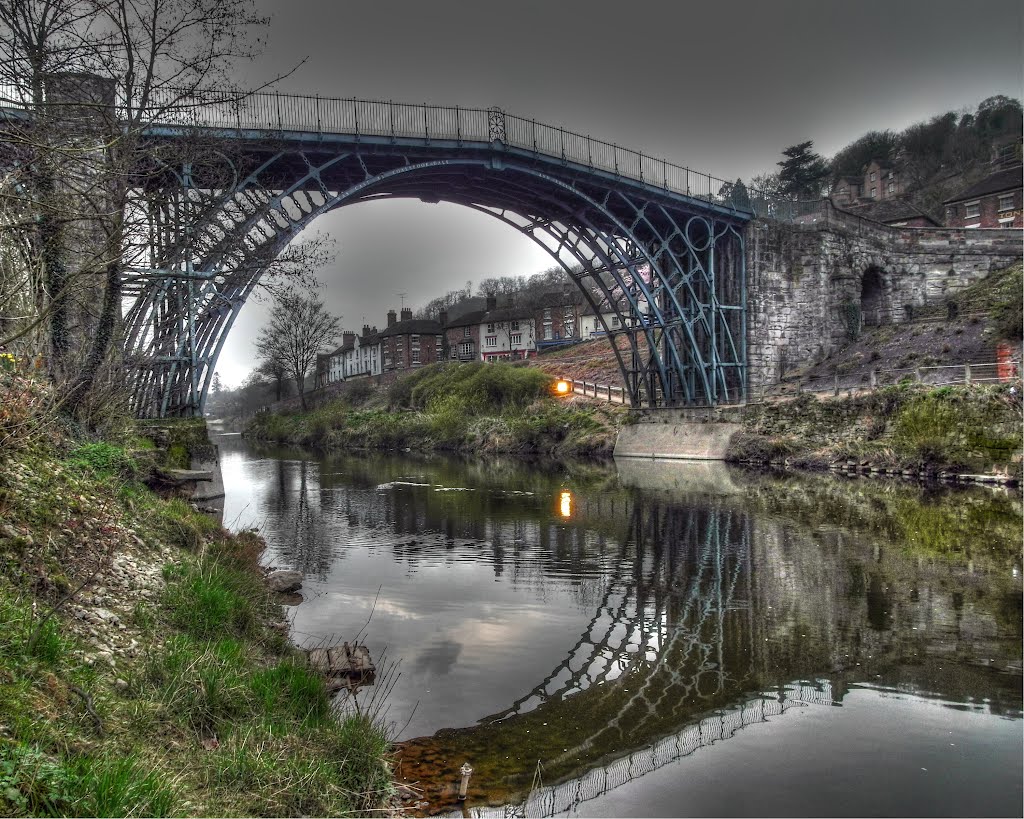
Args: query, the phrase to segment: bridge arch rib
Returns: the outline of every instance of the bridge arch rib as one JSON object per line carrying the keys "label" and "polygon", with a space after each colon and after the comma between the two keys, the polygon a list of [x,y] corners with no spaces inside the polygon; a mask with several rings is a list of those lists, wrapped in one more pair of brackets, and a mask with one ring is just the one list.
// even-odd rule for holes
{"label": "bridge arch rib", "polygon": [[141,276],[126,318],[126,360],[131,367],[134,407],[141,416],[186,415],[200,412],[221,350],[237,314],[281,251],[319,215],[337,208],[384,198],[415,198],[460,204],[495,217],[536,241],[566,269],[598,316],[616,315],[618,327],[604,325],[609,336],[625,335],[628,347],[615,352],[633,406],[710,405],[745,399],[746,367],[742,227],[746,217],[718,206],[701,209],[688,198],[631,183],[613,184],[585,168],[530,162],[499,149],[439,154],[395,146],[333,145],[328,149],[274,142],[241,154],[230,173],[188,172],[168,176],[166,188],[150,198],[155,222],[175,223],[171,241],[151,238],[155,272]]}

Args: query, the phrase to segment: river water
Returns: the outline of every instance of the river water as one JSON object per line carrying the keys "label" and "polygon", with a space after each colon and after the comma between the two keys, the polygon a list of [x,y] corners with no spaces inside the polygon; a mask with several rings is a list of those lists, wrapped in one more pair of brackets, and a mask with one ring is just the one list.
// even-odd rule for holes
{"label": "river water", "polygon": [[[1022,815],[1021,506],[1019,495],[985,489],[927,491],[912,485],[816,476],[769,476],[720,465],[629,460],[603,465],[386,455],[330,456],[260,447],[229,434],[219,439],[226,491],[224,520],[230,528],[259,527],[268,543],[266,563],[306,573],[301,603],[290,610],[295,641],[308,647],[357,638],[368,645],[381,671],[376,685],[357,693],[357,701],[391,723],[402,746],[398,774],[424,792],[413,813],[467,815],[733,816]],[[464,805],[455,799],[461,764],[474,768]]]}

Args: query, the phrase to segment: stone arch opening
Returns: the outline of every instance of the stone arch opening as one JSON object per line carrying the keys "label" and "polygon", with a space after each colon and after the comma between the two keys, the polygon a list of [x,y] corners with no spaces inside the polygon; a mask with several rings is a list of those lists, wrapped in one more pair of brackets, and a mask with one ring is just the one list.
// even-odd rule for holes
{"label": "stone arch opening", "polygon": [[889,315],[886,306],[886,291],[882,271],[876,266],[871,266],[865,272],[862,278],[861,285],[860,303],[861,321],[862,326],[877,326],[888,323]]}

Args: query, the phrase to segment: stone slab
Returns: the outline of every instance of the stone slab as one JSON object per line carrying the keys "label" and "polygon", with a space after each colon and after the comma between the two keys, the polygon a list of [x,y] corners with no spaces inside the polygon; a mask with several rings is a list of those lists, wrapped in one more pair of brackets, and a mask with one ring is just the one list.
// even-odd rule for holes
{"label": "stone slab", "polygon": [[672,424],[658,423],[639,423],[622,427],[619,432],[614,451],[614,457],[636,457],[666,459],[701,460],[724,460],[731,438],[742,429],[741,424],[729,422],[681,422]]}

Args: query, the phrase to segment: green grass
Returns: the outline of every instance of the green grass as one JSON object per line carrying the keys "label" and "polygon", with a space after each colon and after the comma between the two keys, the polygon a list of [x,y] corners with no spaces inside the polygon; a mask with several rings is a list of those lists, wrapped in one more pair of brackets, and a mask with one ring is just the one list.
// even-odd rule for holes
{"label": "green grass", "polygon": [[[381,808],[392,789],[386,729],[365,721],[355,733],[348,719],[337,719],[322,678],[306,667],[304,658],[279,632],[266,626],[284,617],[256,570],[264,543],[253,531],[232,535],[181,500],[162,501],[129,474],[127,449],[108,441],[79,441],[60,431],[56,438],[5,452],[5,468],[0,474],[0,519],[15,529],[0,531],[0,816],[97,815],[101,816],[349,814]],[[95,657],[96,645],[69,629],[70,605],[45,618],[55,604],[102,563],[105,548],[133,550],[137,557],[156,561],[155,543],[172,550],[164,571],[165,589],[152,599],[121,597],[131,613],[121,612],[127,638],[138,640],[140,654],[116,653],[116,668]],[[223,761],[240,741],[244,747],[233,775]],[[216,737],[223,751],[206,751],[201,743]],[[246,753],[252,758],[257,777],[244,775]]]}
{"label": "green grass", "polygon": [[615,432],[625,413],[617,408],[578,408],[550,396],[551,377],[539,370],[514,364],[477,364],[442,363],[424,367],[397,380],[388,390],[389,409],[367,405],[356,407],[345,398],[304,413],[261,414],[248,430],[255,437],[331,450],[366,449],[473,452],[487,451],[531,454],[544,453],[568,456],[610,455]]}
{"label": "green grass", "polygon": [[113,445],[104,441],[99,441],[82,444],[71,451],[67,458],[67,463],[71,466],[89,470],[99,477],[109,477],[113,475],[130,476],[134,474],[135,462],[123,447]]}
{"label": "green grass", "polygon": [[259,630],[262,616],[268,612],[270,604],[268,596],[255,576],[210,560],[204,560],[197,567],[188,566],[168,583],[163,603],[168,614],[170,623],[185,634],[200,639],[211,639],[225,635],[238,636],[253,635]]}
{"label": "green grass", "polygon": [[163,817],[173,815],[177,800],[175,792],[158,773],[148,769],[133,755],[115,758],[104,756],[96,757],[84,756],[62,761],[50,757],[34,746],[13,745],[0,749],[0,810],[6,816],[69,816],[123,817],[138,816]]}
{"label": "green grass", "polygon": [[1013,458],[1021,449],[1020,398],[1009,393],[1010,384],[941,387],[932,389],[908,383],[853,397],[821,400],[804,393],[792,401],[752,406],[745,415],[743,432],[732,439],[729,456],[732,460],[766,461],[784,459],[810,466],[826,466],[829,462],[853,459],[875,465],[936,470],[987,471],[997,467],[1020,470],[1020,463]]}

